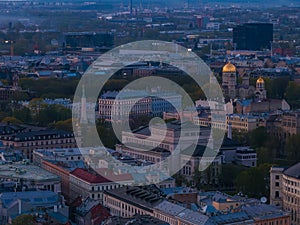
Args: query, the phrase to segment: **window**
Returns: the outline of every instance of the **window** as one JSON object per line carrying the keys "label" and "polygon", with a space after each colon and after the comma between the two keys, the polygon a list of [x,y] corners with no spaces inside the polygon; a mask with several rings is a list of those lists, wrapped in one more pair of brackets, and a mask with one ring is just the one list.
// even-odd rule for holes
{"label": "window", "polygon": [[279,187],[279,182],[276,182],[275,185],[277,187]]}

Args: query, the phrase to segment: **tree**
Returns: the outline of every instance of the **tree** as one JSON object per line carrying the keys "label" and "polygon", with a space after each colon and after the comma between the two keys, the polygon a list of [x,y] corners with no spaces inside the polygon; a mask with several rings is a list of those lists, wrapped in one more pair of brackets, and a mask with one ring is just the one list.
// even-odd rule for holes
{"label": "tree", "polygon": [[42,109],[36,114],[34,118],[37,123],[41,125],[48,125],[52,123],[57,121],[61,121],[66,120],[71,118],[72,116],[71,110],[60,105],[47,105],[46,107]]}
{"label": "tree", "polygon": [[287,155],[287,159],[293,162],[291,163],[300,161],[300,153],[299,149],[300,143],[300,134],[296,134],[298,135],[294,135],[289,138],[288,139],[285,146],[285,154]]}
{"label": "tree", "polygon": [[22,215],[21,215],[17,217],[12,221],[12,225],[34,225],[36,224],[34,220],[34,217],[32,215],[24,214]]}
{"label": "tree", "polygon": [[222,171],[219,177],[219,181],[221,186],[225,188],[232,187],[234,187],[235,183],[235,180],[240,173],[246,169],[246,167],[238,165],[232,164],[223,164],[222,167]]}
{"label": "tree", "polygon": [[59,121],[55,123],[54,122],[54,126],[56,129],[63,130],[70,132],[72,132],[73,131],[72,120],[71,118],[63,121]]}
{"label": "tree", "polygon": [[180,172],[179,172],[175,174],[174,173],[173,177],[175,180],[176,186],[181,186],[188,181],[186,179],[182,174],[181,176]]}
{"label": "tree", "polygon": [[290,83],[289,81],[288,87],[286,89],[285,96],[287,100],[292,107],[293,108],[299,108],[300,106],[300,86],[296,84],[297,83],[291,81]]}
{"label": "tree", "polygon": [[267,196],[269,193],[269,171],[272,165],[273,164],[263,164],[256,167],[250,168],[241,172],[237,177],[235,180],[236,186],[238,191],[242,192],[242,193],[250,196],[253,197],[259,198],[263,196]]}
{"label": "tree", "polygon": [[259,127],[249,133],[248,138],[249,136],[249,143],[252,148],[262,147],[267,139],[267,132],[265,127]]}
{"label": "tree", "polygon": [[26,107],[22,107],[21,109],[16,110],[13,112],[13,116],[17,119],[23,122],[23,123],[27,123],[31,122],[32,119],[30,109]]}
{"label": "tree", "polygon": [[0,122],[4,123],[19,124],[21,124],[23,122],[19,120],[14,117],[6,117]]}
{"label": "tree", "polygon": [[257,154],[258,162],[259,165],[265,163],[269,163],[273,161],[272,158],[272,153],[269,148],[264,147],[260,147],[256,149]]}

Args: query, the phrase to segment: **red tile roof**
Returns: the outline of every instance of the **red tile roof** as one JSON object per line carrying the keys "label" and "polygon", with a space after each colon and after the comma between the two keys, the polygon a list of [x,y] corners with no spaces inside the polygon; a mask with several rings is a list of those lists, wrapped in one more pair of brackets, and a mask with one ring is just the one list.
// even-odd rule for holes
{"label": "red tile roof", "polygon": [[108,210],[104,207],[101,205],[99,204],[95,206],[91,209],[91,217],[93,218],[91,218],[94,223],[92,224],[101,224],[101,222],[102,222],[111,216],[111,215]]}
{"label": "red tile roof", "polygon": [[132,181],[134,179],[131,174],[127,173],[121,174],[115,174],[112,170],[105,168],[98,168],[100,169],[95,169],[95,171],[99,174],[105,174],[105,177],[109,177],[111,180],[116,182],[121,181]]}
{"label": "red tile roof", "polygon": [[89,183],[104,183],[111,182],[111,181],[104,177],[100,175],[95,175],[85,170],[80,168],[76,168],[75,170],[70,173],[71,174],[76,177]]}

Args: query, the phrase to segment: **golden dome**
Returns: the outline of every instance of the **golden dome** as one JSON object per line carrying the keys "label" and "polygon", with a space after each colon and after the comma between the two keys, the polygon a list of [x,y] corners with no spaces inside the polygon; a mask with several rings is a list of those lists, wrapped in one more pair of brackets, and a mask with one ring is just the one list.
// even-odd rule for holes
{"label": "golden dome", "polygon": [[232,64],[229,62],[223,67],[222,72],[225,73],[236,73],[236,67]]}
{"label": "golden dome", "polygon": [[260,83],[264,84],[264,79],[263,81],[262,77],[259,77],[256,82],[256,83]]}

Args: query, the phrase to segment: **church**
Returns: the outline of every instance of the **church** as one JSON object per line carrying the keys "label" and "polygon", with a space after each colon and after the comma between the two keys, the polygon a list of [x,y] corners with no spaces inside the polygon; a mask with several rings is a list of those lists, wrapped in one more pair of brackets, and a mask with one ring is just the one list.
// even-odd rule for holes
{"label": "church", "polygon": [[264,80],[260,77],[257,81],[256,83],[256,87],[253,86],[249,84],[249,76],[245,74],[242,78],[242,80],[241,84],[238,84],[237,79],[237,70],[235,66],[231,63],[229,62],[223,67],[222,72],[222,88],[225,96],[227,96],[231,99],[244,99],[256,97],[255,98],[260,101],[266,99],[266,93]]}

